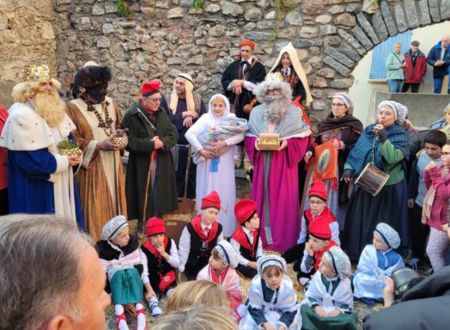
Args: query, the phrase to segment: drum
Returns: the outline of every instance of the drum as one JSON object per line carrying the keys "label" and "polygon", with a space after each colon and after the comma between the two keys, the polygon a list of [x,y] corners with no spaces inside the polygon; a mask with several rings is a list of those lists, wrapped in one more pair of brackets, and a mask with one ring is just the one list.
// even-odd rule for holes
{"label": "drum", "polygon": [[371,163],[368,163],[356,180],[355,184],[362,188],[365,191],[369,193],[373,196],[375,196],[379,193],[386,183],[389,178],[389,174],[386,173],[377,168],[376,166]]}

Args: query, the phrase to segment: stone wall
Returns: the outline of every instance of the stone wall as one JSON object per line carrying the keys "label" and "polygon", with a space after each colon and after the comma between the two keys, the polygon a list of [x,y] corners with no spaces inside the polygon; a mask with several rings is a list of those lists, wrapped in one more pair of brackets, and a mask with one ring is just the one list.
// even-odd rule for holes
{"label": "stone wall", "polygon": [[9,106],[12,101],[10,96],[12,87],[19,81],[22,81],[24,77],[24,67],[31,64],[40,63],[48,63],[56,75],[56,42],[53,27],[54,22],[53,5],[51,0],[0,0],[0,103]]}
{"label": "stone wall", "polygon": [[[222,91],[220,80],[222,72],[238,53],[237,45],[242,38],[252,38],[258,45],[256,55],[267,68],[271,67],[281,47],[292,40],[306,71],[314,99],[312,107],[318,117],[325,116],[324,110],[329,108],[330,96],[337,91],[347,91],[353,82],[351,72],[361,58],[378,43],[405,30],[427,25],[450,19],[450,0],[382,0],[379,5],[369,0],[204,0],[201,9],[195,8],[192,0],[128,0],[130,16],[120,16],[113,0],[53,0],[55,22],[53,26],[57,40],[57,61],[59,80],[69,82],[71,77],[87,60],[94,60],[110,66],[114,72],[110,93],[118,102],[122,109],[126,109],[139,93],[139,86],[145,79],[160,78],[164,82],[163,90],[166,94],[170,91],[174,77],[180,72],[189,72],[194,78],[198,89],[205,101],[214,93]],[[50,47],[53,43],[49,40],[45,46]],[[35,4],[48,2],[35,0]],[[13,42],[23,42],[21,37]],[[37,48],[45,49],[38,44]]]}

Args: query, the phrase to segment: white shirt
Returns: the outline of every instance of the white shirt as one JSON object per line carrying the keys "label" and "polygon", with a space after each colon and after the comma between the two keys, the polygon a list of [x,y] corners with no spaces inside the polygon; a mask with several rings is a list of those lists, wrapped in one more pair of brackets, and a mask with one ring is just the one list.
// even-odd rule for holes
{"label": "white shirt", "polygon": [[[182,232],[179,242],[179,248],[178,252],[179,258],[179,266],[178,268],[180,272],[184,272],[187,261],[189,256],[191,243],[190,238],[190,234],[187,228],[187,226],[185,226]],[[202,231],[209,227],[210,230],[212,225],[208,226],[207,226],[202,223],[201,224]],[[223,235],[221,232],[217,239],[217,241],[219,241],[223,240]]]}
{"label": "white shirt", "polygon": [[[308,232],[307,223],[305,216],[303,214],[301,222],[301,229],[298,240],[297,239],[297,244],[301,244],[306,242],[306,237]],[[330,222],[329,226],[332,234],[332,240],[334,240],[340,247],[339,229],[339,225],[337,221],[332,221],[334,222]],[[313,214],[313,220],[315,216]]]}
{"label": "white shirt", "polygon": [[[243,88],[244,88],[249,91],[252,92],[256,86],[253,82],[245,80],[244,79]],[[248,62],[247,66],[247,70],[250,68],[253,61],[253,56],[252,56],[245,62]],[[233,86],[232,82],[228,85],[227,89],[228,91],[232,90]]]}
{"label": "white shirt", "polygon": [[[233,247],[237,254],[238,254],[239,264],[246,266],[250,261],[242,256],[241,252],[240,251],[240,245],[237,241],[232,238],[231,237],[230,242],[230,243]],[[262,242],[260,237],[259,239],[258,237],[258,245],[256,253],[256,259],[257,259],[263,256]],[[246,235],[251,245],[252,243],[253,245],[253,235],[250,230],[244,227],[242,227],[242,228]]]}

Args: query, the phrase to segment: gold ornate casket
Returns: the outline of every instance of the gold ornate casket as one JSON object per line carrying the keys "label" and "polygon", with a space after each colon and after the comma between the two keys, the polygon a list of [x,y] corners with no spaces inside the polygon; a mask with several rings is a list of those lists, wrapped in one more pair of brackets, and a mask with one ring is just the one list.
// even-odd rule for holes
{"label": "gold ornate casket", "polygon": [[278,150],[280,146],[280,139],[279,134],[263,133],[261,133],[257,141],[257,145],[260,150],[269,151],[271,151]]}

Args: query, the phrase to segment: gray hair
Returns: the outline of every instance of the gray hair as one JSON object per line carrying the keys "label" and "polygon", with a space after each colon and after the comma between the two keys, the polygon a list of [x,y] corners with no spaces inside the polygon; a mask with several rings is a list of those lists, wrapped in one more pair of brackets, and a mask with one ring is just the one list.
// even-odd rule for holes
{"label": "gray hair", "polygon": [[19,214],[0,217],[0,300],[2,304],[2,311],[0,315],[0,329],[35,329],[40,328],[53,317],[58,314],[68,315],[74,322],[78,322],[81,317],[77,304],[82,278],[82,270],[80,260],[83,249],[83,243],[89,242],[87,235],[80,233],[73,222],[49,215],[34,215]]}

